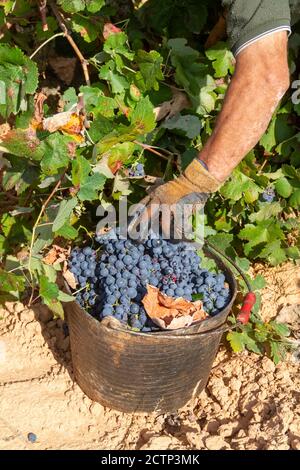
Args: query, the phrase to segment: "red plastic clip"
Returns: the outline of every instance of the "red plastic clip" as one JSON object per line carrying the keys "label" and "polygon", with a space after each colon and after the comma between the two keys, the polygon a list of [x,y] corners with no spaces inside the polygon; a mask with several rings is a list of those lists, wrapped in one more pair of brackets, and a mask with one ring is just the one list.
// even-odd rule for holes
{"label": "red plastic clip", "polygon": [[249,322],[251,311],[256,302],[256,296],[253,292],[249,292],[244,298],[244,299],[240,312],[237,317],[237,320],[242,323],[245,324]]}

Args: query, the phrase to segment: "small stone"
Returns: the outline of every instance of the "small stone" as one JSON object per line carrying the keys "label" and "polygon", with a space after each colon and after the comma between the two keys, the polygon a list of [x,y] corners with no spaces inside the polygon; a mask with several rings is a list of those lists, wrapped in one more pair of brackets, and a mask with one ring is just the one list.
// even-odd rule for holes
{"label": "small stone", "polygon": [[275,365],[269,358],[265,357],[264,357],[261,364],[264,371],[269,372],[274,372],[276,367]]}
{"label": "small stone", "polygon": [[239,391],[242,385],[242,384],[241,380],[240,380],[236,378],[234,376],[230,382],[230,388],[235,391]]}
{"label": "small stone", "polygon": [[102,405],[96,402],[94,402],[90,407],[89,409],[91,413],[97,417],[98,417],[102,415],[104,411],[104,409]]}
{"label": "small stone", "polygon": [[208,450],[216,450],[227,449],[230,447],[229,446],[225,440],[220,436],[208,436],[205,441],[205,445]]}
{"label": "small stone", "polygon": [[35,434],[31,432],[29,434],[28,432],[27,438],[29,441],[33,443],[36,442],[37,438],[36,434]]}
{"label": "small stone", "polygon": [[238,424],[237,422],[233,423],[230,423],[224,424],[219,427],[218,432],[221,436],[228,437],[232,436],[233,433],[236,428],[237,428]]}
{"label": "small stone", "polygon": [[296,450],[300,450],[300,438],[293,438],[291,441],[291,445],[292,449]]}

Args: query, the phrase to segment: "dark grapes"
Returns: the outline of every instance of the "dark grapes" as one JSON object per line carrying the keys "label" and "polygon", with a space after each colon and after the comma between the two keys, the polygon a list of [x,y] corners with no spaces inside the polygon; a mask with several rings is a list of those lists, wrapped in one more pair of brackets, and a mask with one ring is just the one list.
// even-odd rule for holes
{"label": "dark grapes", "polygon": [[[202,298],[204,309],[212,316],[217,314],[230,302],[230,291],[225,281],[224,273],[213,273],[201,267],[201,259],[193,247],[188,243],[182,242],[174,243],[152,236],[142,244],[137,244],[133,241],[120,238],[118,229],[115,229],[113,238],[103,235],[97,235],[96,240],[101,246],[97,255],[95,250],[87,246],[82,249],[76,248],[72,251],[69,260],[69,267],[79,283],[79,288],[76,294],[76,299],[80,306],[86,309],[96,318],[100,320],[108,316],[113,316],[131,328],[138,331],[147,332],[158,330],[158,328],[147,315],[141,301],[146,293],[147,284],[151,284],[170,297],[182,297],[190,301]],[[136,169],[142,170],[138,163]]]}
{"label": "dark grapes", "polygon": [[274,189],[270,188],[268,188],[262,193],[261,198],[261,200],[264,202],[269,202],[269,203],[273,201],[276,195]]}
{"label": "dark grapes", "polygon": [[141,177],[145,176],[144,167],[142,163],[138,163],[130,168],[129,172],[129,176],[134,177]]}

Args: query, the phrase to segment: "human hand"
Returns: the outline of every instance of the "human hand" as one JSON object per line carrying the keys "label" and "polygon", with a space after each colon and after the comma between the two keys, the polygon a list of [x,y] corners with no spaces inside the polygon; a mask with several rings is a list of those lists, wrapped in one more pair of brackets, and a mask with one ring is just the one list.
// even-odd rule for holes
{"label": "human hand", "polygon": [[[129,232],[135,234],[141,240],[147,238],[151,224],[151,230],[157,233],[161,225],[163,236],[166,238],[171,238],[170,227],[172,225],[173,238],[180,239],[190,231],[186,226],[187,216],[196,211],[201,210],[204,206],[210,193],[214,192],[220,187],[221,183],[214,178],[202,165],[199,160],[195,159],[186,169],[180,177],[154,188],[139,204],[139,208],[134,214],[129,227]],[[158,220],[161,213],[161,221]]]}

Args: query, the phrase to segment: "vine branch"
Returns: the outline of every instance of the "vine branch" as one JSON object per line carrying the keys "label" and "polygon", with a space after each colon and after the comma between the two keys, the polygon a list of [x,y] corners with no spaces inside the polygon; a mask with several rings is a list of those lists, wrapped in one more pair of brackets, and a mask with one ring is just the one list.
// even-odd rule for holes
{"label": "vine branch", "polygon": [[32,290],[31,295],[29,301],[29,306],[31,305],[33,297],[34,292],[33,279],[31,267],[32,253],[34,243],[35,239],[36,230],[43,215],[45,210],[47,207],[50,201],[59,188],[66,173],[66,169],[60,177],[55,186],[45,201],[42,205],[41,209],[33,227],[30,245],[28,263],[28,271],[29,271],[32,284]]}
{"label": "vine branch", "polygon": [[47,4],[47,0],[39,0],[38,3],[42,24],[42,28],[44,32],[48,31],[48,27],[46,14]]}
{"label": "vine branch", "polygon": [[79,60],[81,64],[85,79],[87,85],[90,85],[90,81],[88,69],[87,64],[88,66],[88,61],[85,59],[77,45],[70,34],[65,23],[64,17],[55,4],[52,0],[49,0],[49,4],[58,22],[60,27],[69,43],[73,49]]}
{"label": "vine branch", "polygon": [[52,36],[45,41],[30,55],[30,59],[32,59],[45,45],[57,37],[61,36],[65,36],[65,35],[62,31],[61,33],[57,33]]}

